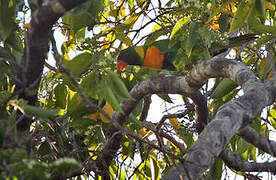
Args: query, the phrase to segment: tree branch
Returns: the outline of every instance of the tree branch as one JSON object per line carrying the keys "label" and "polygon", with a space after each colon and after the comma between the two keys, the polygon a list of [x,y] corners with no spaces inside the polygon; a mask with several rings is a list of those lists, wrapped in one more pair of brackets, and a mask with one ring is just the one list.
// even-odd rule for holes
{"label": "tree branch", "polygon": [[[43,71],[46,55],[49,49],[49,42],[50,34],[53,24],[63,15],[68,11],[73,8],[88,0],[52,0],[42,4],[38,9],[33,15],[25,37],[25,47],[23,56],[21,62],[21,68],[17,70],[17,78],[23,83],[16,83],[15,93],[19,92],[19,98],[22,98],[28,101],[29,104],[34,105],[37,99],[37,92],[40,81],[41,75]],[[28,129],[30,124],[30,120],[25,120],[18,124],[18,129]]]}
{"label": "tree branch", "polygon": [[246,126],[238,131],[237,134],[248,142],[255,146],[261,150],[275,157],[276,157],[276,142],[272,140],[270,140],[266,137],[261,135],[252,128],[250,126]]}
{"label": "tree branch", "polygon": [[[179,163],[177,168],[182,168],[182,171],[180,175],[177,173],[176,168],[171,169],[166,175],[165,179],[180,179],[180,177],[184,179],[189,179],[188,176],[192,179],[197,179],[213,164],[215,159],[225,147],[228,142],[236,132],[236,131],[250,123],[255,117],[259,115],[261,111],[264,107],[273,103],[276,97],[276,86],[275,79],[264,83],[261,83],[249,69],[240,63],[228,60],[229,61],[217,61],[216,58],[210,61],[217,62],[217,66],[209,61],[205,61],[197,65],[187,76],[187,81],[190,86],[199,88],[205,78],[212,76],[212,72],[218,71],[220,66],[221,70],[218,74],[220,74],[224,77],[228,77],[237,82],[244,89],[245,94],[239,98],[223,105],[219,110],[215,118],[203,131],[196,142],[188,153],[183,158],[188,162]],[[197,162],[195,163],[187,163],[189,162]]]}
{"label": "tree branch", "polygon": [[230,168],[237,170],[235,171],[250,172],[271,172],[275,173],[276,171],[276,161],[260,163],[250,162],[246,162],[242,161],[239,155],[237,154],[232,153],[230,150],[223,150],[219,157],[223,159],[224,163]]}
{"label": "tree branch", "polygon": [[[228,103],[221,107],[217,114],[216,118],[206,127],[199,137],[198,141],[193,145],[191,150],[184,157],[186,163],[176,165],[182,169],[181,175],[186,179],[190,177],[193,179],[200,177],[205,171],[209,167],[213,164],[214,160],[224,148],[227,143],[237,130],[245,126],[250,123],[252,119],[258,115],[264,107],[274,102],[276,97],[276,80],[272,78],[270,82],[261,83],[249,69],[241,63],[234,60],[213,58],[208,61],[202,61],[191,70],[186,77],[180,76],[175,76],[160,74],[160,75],[146,80],[138,84],[131,90],[130,94],[136,100],[126,100],[121,102],[121,106],[125,114],[122,114],[117,112],[113,113],[112,120],[121,125],[126,122],[126,118],[131,112],[139,101],[147,94],[181,94],[189,96],[198,90],[209,78],[218,77],[228,77],[237,82],[245,90],[245,95],[234,101]],[[121,133],[116,133],[120,130],[112,123],[107,132],[109,140],[105,145],[102,152],[100,161],[97,161],[97,168],[103,163],[109,165],[115,155],[109,152],[116,152],[120,147]],[[173,168],[164,179],[175,179],[179,178],[175,167]],[[186,162],[197,162],[193,164]],[[90,165],[86,166],[89,170]],[[117,135],[113,136],[115,132]],[[94,162],[89,162],[93,164]]]}

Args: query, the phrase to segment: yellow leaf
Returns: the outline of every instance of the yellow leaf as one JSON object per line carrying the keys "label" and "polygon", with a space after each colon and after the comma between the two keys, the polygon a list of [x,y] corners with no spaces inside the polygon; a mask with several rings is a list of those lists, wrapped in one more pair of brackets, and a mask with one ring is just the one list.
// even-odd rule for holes
{"label": "yellow leaf", "polygon": [[216,30],[220,30],[219,24],[213,24],[209,25],[210,28]]}
{"label": "yellow leaf", "polygon": [[269,79],[271,78],[273,74],[273,70],[271,64],[269,63],[267,58],[265,58],[261,60],[260,64],[259,68],[260,66],[260,71],[259,73],[261,78]]}
{"label": "yellow leaf", "polygon": [[93,147],[89,147],[88,149],[89,151],[89,155],[92,156],[93,156],[93,152],[94,148]]}
{"label": "yellow leaf", "polygon": [[148,137],[153,134],[153,132],[146,129],[147,128],[142,128],[139,133],[139,136],[144,139]]}
{"label": "yellow leaf", "polygon": [[88,117],[89,119],[97,121],[97,120],[99,117],[99,113],[98,112],[96,113],[90,114]]}
{"label": "yellow leaf", "polygon": [[179,127],[180,129],[180,124],[177,119],[178,118],[169,118],[169,120],[175,132],[178,133]]}
{"label": "yellow leaf", "polygon": [[142,128],[139,133],[140,138],[141,137],[144,137],[148,132],[146,128]]}
{"label": "yellow leaf", "polygon": [[180,29],[184,29],[183,28],[186,24],[190,22],[190,17],[184,17],[182,18],[176,22],[176,24],[174,26],[170,36],[170,38],[171,40]]}
{"label": "yellow leaf", "polygon": [[24,27],[25,30],[28,29],[30,23],[26,23],[25,22]]}
{"label": "yellow leaf", "polygon": [[267,2],[266,0],[265,4],[266,2],[266,9],[273,10],[273,6],[271,2]]}
{"label": "yellow leaf", "polygon": [[267,58],[265,58],[261,60],[260,65],[260,73],[263,74],[265,67],[267,63]]}
{"label": "yellow leaf", "polygon": [[[110,104],[108,103],[107,102],[103,108],[103,109],[111,118],[113,111],[114,113],[114,111]],[[104,123],[110,123],[110,120],[107,118],[101,113],[100,112],[100,117]]]}
{"label": "yellow leaf", "polygon": [[268,80],[271,78],[274,72],[273,69],[268,73],[268,74],[266,78]]}
{"label": "yellow leaf", "polygon": [[125,7],[123,6],[122,5],[119,11],[119,14],[124,18],[126,16]]}
{"label": "yellow leaf", "polygon": [[137,46],[136,45],[135,50],[137,53],[141,58],[142,59],[144,59],[144,50],[143,46]]}

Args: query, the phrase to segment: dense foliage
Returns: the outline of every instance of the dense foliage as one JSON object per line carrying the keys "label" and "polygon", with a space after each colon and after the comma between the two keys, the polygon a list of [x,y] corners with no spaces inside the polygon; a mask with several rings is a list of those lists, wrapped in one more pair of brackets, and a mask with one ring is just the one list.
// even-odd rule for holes
{"label": "dense foliage", "polygon": [[[276,53],[276,3],[272,0],[242,0],[238,1],[218,0],[195,1],[175,0],[164,1],[136,0],[95,0],[68,2],[64,0],[30,0],[26,1],[14,0],[0,0],[0,179],[58,179],[73,177],[115,179],[160,179],[191,149],[199,134],[195,126],[196,106],[192,99],[183,95],[180,106],[174,104],[174,100],[168,94],[161,93],[157,95],[171,108],[165,108],[162,119],[147,120],[151,94],[133,96],[134,92],[129,93],[135,85],[161,73],[185,77],[200,61],[207,61],[215,56],[219,58],[228,54],[228,57],[244,64],[263,82],[275,79]],[[177,46],[176,57],[173,63],[177,70],[172,72],[135,66],[129,66],[121,72],[116,67],[117,58],[121,50],[131,46],[141,46],[151,44],[160,39],[169,39],[169,47]],[[207,98],[208,112],[208,122],[212,121],[219,109],[226,103],[243,95],[243,89],[235,82],[222,76],[211,79],[202,86],[200,92]],[[237,134],[232,137],[226,148],[240,157],[243,162],[257,162],[263,156],[269,163],[276,154],[275,142],[271,143],[274,148],[267,151],[253,144]],[[276,122],[276,107],[275,103],[264,108],[261,114],[253,119],[250,126],[263,137],[275,136]],[[219,179],[223,176],[227,177],[226,166],[221,158],[217,158],[211,168],[203,174],[205,178]],[[236,168],[227,164],[232,171],[247,178],[258,178],[259,174],[245,168]],[[127,106],[119,102],[132,100],[141,98],[130,111],[126,112]],[[108,148],[110,140],[119,133],[123,135],[117,140],[118,148]],[[114,111],[127,114],[124,121],[114,122],[117,115]],[[268,170],[258,170],[269,176],[276,172],[275,168]]]}

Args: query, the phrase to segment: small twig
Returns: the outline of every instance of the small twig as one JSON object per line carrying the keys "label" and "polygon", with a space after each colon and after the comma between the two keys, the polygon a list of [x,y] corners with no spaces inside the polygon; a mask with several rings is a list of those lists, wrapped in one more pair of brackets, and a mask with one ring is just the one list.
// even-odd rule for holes
{"label": "small twig", "polygon": [[156,132],[155,129],[156,131],[156,124],[151,122],[145,121],[146,122],[142,122],[143,126],[149,130],[155,133],[156,135],[156,133],[160,136],[165,138],[171,142],[177,147],[181,150],[180,151],[184,153],[185,151],[186,153],[186,149],[183,144],[182,144],[177,141],[176,140],[174,137],[172,137],[166,133],[164,133],[164,132],[160,130],[160,132]]}
{"label": "small twig", "polygon": [[145,121],[147,117],[151,102],[151,95],[151,94],[144,97],[143,108],[140,118],[140,121]]}
{"label": "small twig", "polygon": [[177,147],[179,148],[181,152],[185,153],[187,150],[184,146],[184,145],[180,143],[177,141],[176,140],[174,137],[170,136],[167,134],[163,132],[160,132],[160,136],[161,136],[165,138],[171,142]]}
{"label": "small twig", "polygon": [[112,122],[111,119],[111,117],[101,108],[95,104],[90,101],[86,96],[85,93],[80,86],[78,82],[70,70],[62,65],[61,62],[61,58],[57,50],[55,39],[54,40],[53,35],[52,33],[50,37],[52,44],[52,46],[54,54],[54,59],[55,57],[57,67],[59,67],[61,73],[62,72],[63,72],[68,75],[70,79],[71,79],[73,83],[77,88],[80,95],[83,100],[91,109],[95,109],[102,113],[104,116]]}
{"label": "small twig", "polygon": [[57,69],[52,66],[46,62],[43,64],[49,69],[55,72],[57,72]]}
{"label": "small twig", "polygon": [[[155,134],[159,145],[160,147],[164,147],[164,142],[162,138],[160,136],[155,130],[154,132]],[[170,167],[170,163],[169,160],[166,154],[166,153],[163,152],[163,155],[166,162],[166,166],[168,166],[169,165]]]}
{"label": "small twig", "polygon": [[156,132],[160,132],[159,131],[162,125],[165,121],[166,119],[173,118],[181,118],[183,117],[191,111],[191,109],[188,109],[183,112],[174,114],[168,114],[163,116],[156,127]]}
{"label": "small twig", "polygon": [[143,163],[143,161],[141,161],[138,166],[134,169],[133,173],[130,175],[129,179],[131,179],[131,178],[139,168]]}

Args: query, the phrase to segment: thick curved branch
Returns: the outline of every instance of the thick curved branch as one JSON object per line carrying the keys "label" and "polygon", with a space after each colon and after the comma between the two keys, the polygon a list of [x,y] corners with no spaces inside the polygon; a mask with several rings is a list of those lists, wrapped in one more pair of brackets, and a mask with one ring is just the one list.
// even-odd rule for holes
{"label": "thick curved branch", "polygon": [[255,146],[261,150],[275,157],[276,157],[276,142],[272,140],[270,140],[266,137],[261,135],[252,128],[248,126],[246,126],[238,131],[237,134],[248,142]]}
{"label": "thick curved branch", "polygon": [[[49,47],[50,32],[54,23],[63,15],[68,11],[84,2],[88,0],[53,0],[51,1],[47,1],[41,5],[37,11],[33,15],[29,26],[25,36],[25,44],[24,53],[21,62],[21,68],[17,70],[17,77],[20,81],[20,83],[16,83],[15,94],[18,94],[20,98],[27,100],[29,104],[34,105],[37,99],[37,92],[40,81],[41,75],[43,71],[44,64]],[[23,129],[28,128],[30,122],[26,121],[22,121],[20,125]]]}
{"label": "thick curved branch", "polygon": [[[180,94],[191,97],[192,99],[196,99],[199,101],[203,97],[201,93],[198,92],[189,94],[185,92],[185,88],[179,88],[183,86],[181,86],[179,81],[185,77],[179,76],[172,76],[167,74],[161,73],[159,76],[151,78],[142,82],[138,84],[131,90],[130,95],[136,100],[126,100],[121,102],[121,106],[124,112],[124,114],[116,112],[112,114],[112,119],[113,123],[110,126],[106,133],[110,139],[105,145],[102,151],[99,156],[99,159],[96,161],[97,165],[96,164],[97,169],[106,169],[106,166],[109,166],[111,162],[114,157],[114,155],[120,147],[120,141],[122,136],[121,133],[117,133],[120,131],[120,127],[117,126],[116,125],[117,122],[119,126],[122,126],[126,122],[126,118],[131,112],[135,107],[138,102],[144,97],[150,94],[166,94],[170,93],[175,94]],[[91,170],[95,167],[94,162],[89,162],[86,166],[87,171]],[[108,172],[102,172],[102,176],[108,174]],[[204,106],[200,104],[198,101],[198,106]],[[115,132],[117,136],[114,136]]]}
{"label": "thick curved branch", "polygon": [[[186,162],[198,162],[195,164],[188,163],[177,165],[183,168],[182,176],[194,178],[200,177],[207,168],[213,164],[215,157],[217,157],[224,148],[227,143],[237,130],[250,123],[251,120],[260,113],[263,107],[274,102],[276,97],[276,83],[271,80],[269,84],[264,84],[258,81],[253,73],[244,65],[234,60],[213,58],[212,60],[206,61],[202,61],[196,65],[186,77],[180,76],[161,75],[146,80],[138,84],[132,89],[130,93],[135,100],[122,101],[121,106],[125,114],[122,114],[117,112],[113,113],[112,119],[116,123],[112,123],[108,131],[109,137],[113,136],[105,145],[100,155],[101,162],[97,161],[97,167],[103,166],[103,159],[106,166],[112,161],[113,155],[111,152],[116,152],[120,147],[119,142],[121,138],[121,134],[119,132],[115,137],[114,134],[119,131],[115,124],[117,123],[121,125],[126,121],[126,118],[134,108],[139,100],[147,94],[164,93],[190,95],[197,91],[206,81],[208,78],[219,77],[228,77],[235,81],[244,88],[246,94],[237,100],[226,104],[221,108],[217,114],[216,119],[209,124],[202,133],[190,152],[185,156]],[[170,171],[168,178],[178,178],[178,174],[175,168]],[[91,170],[91,167],[88,162],[87,168]],[[93,166],[95,162],[91,162]],[[189,171],[189,175],[185,174]]]}
{"label": "thick curved branch", "polygon": [[276,171],[276,161],[260,163],[250,162],[245,162],[241,160],[240,155],[232,153],[231,151],[227,150],[223,150],[219,157],[223,159],[224,162],[228,167],[233,169],[237,171],[248,172],[271,172],[275,173]]}
{"label": "thick curved branch", "polygon": [[[237,99],[227,103],[220,108],[214,120],[210,123],[207,126],[200,135],[198,139],[189,152],[184,157],[185,161],[177,165],[182,171],[179,175],[175,167],[167,173],[165,179],[180,179],[180,175],[184,179],[197,179],[213,164],[215,159],[220,153],[234,134],[241,128],[250,123],[255,117],[259,115],[261,111],[264,107],[273,103],[276,97],[276,81],[274,79],[269,82],[261,83],[248,68],[241,64],[233,61],[218,61],[213,58],[212,62],[206,61],[197,65],[187,77],[187,83],[195,89],[199,88],[205,78],[212,76],[212,72],[218,71],[221,68],[220,74],[224,77],[228,77],[237,82],[245,91],[246,94]],[[214,61],[218,65],[212,64]]]}

